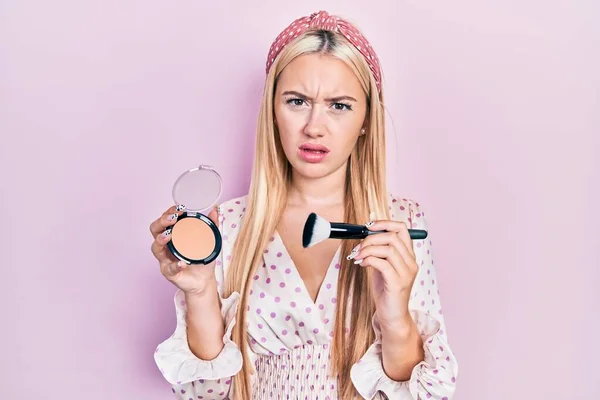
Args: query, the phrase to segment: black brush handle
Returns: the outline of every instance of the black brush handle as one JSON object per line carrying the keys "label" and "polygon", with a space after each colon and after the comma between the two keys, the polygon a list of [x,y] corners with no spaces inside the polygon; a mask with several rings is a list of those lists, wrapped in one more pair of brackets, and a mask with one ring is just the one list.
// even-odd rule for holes
{"label": "black brush handle", "polygon": [[[384,233],[388,231],[371,231],[366,226],[346,223],[330,223],[331,227],[331,232],[329,238],[336,239],[362,239],[373,234]],[[408,229],[411,239],[416,240],[426,239],[428,234],[427,230],[413,229]]]}
{"label": "black brush handle", "polygon": [[375,233],[375,231],[371,232],[363,225],[359,225],[343,223],[331,223],[331,232],[329,237],[333,239],[361,239],[366,237],[370,234]]}

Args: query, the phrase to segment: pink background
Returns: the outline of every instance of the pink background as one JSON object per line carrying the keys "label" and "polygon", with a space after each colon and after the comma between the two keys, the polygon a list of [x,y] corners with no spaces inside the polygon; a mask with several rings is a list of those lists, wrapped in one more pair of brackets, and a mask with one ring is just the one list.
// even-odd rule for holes
{"label": "pink background", "polygon": [[417,200],[428,214],[451,343],[460,363],[458,400],[553,399],[598,399],[599,276],[600,130],[600,7],[597,1],[467,1],[439,2],[375,0],[353,4],[347,1],[261,2],[144,1],[11,1],[0,4],[0,106],[2,209],[0,399],[171,399],[172,394],[153,363],[153,349],[174,329],[173,287],[162,277],[150,252],[149,223],[171,204],[170,186],[180,172],[201,162],[216,165],[226,182],[224,198],[244,194],[248,185],[255,123],[262,87],[265,55],[276,34],[295,18],[323,8],[355,18],[378,52],[384,68],[390,139],[390,186],[395,192]]}

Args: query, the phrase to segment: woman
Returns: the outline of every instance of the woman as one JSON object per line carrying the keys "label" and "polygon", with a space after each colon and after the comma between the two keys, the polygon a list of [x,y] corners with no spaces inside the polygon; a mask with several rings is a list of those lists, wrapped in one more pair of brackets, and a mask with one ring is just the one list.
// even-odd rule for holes
{"label": "woman", "polygon": [[[175,297],[177,324],[174,334],[156,348],[155,361],[178,399],[332,399],[337,398],[450,399],[454,391],[458,365],[447,341],[437,288],[429,238],[413,244],[406,227],[427,229],[424,214],[417,202],[388,194],[386,187],[384,111],[379,61],[370,44],[351,23],[323,11],[298,19],[278,35],[269,52],[266,68],[266,82],[258,123],[255,161],[248,195],[224,202],[210,214],[222,233],[225,244],[218,260],[209,266],[186,266],[168,253],[169,229],[181,208],[172,207],[150,225],[155,239],[152,248],[164,276],[179,288]],[[328,240],[305,250],[300,243],[305,219],[313,211],[331,221],[367,223],[370,229],[390,231],[359,240]]]}

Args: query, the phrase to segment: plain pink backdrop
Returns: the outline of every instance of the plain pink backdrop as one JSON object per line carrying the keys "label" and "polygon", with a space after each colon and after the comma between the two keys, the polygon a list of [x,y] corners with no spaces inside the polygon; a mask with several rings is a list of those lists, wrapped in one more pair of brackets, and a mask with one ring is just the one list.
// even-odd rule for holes
{"label": "plain pink backdrop", "polygon": [[158,1],[50,1],[4,0],[0,5],[0,142],[2,195],[0,354],[0,399],[91,400],[172,399],[171,391],[153,363],[153,351],[174,329],[174,289],[161,275],[151,253],[148,226],[171,202],[169,188],[179,173],[202,162],[215,165],[226,180],[224,199],[246,193],[256,118],[262,88],[265,57],[272,40],[293,18],[323,9],[354,19],[380,55],[384,70],[389,133],[389,185],[395,193],[418,200],[428,215],[450,341],[460,363],[457,400],[556,399],[600,399],[598,372],[600,326],[599,322],[600,132],[600,7],[596,1],[367,1],[246,2]]}

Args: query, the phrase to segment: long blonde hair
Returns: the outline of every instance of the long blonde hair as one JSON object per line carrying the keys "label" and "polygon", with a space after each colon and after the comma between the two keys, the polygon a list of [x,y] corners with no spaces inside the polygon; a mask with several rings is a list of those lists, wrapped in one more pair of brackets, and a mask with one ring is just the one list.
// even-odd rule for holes
{"label": "long blonde hair", "polygon": [[[288,190],[291,180],[291,167],[284,153],[278,132],[274,124],[273,100],[278,76],[287,65],[298,56],[306,54],[325,53],[343,60],[356,74],[367,97],[367,130],[365,135],[361,135],[349,158],[345,186],[345,217],[347,222],[363,224],[368,221],[370,212],[375,212],[378,218],[388,218],[389,214],[386,180],[386,158],[383,95],[377,91],[375,81],[363,56],[341,34],[320,30],[309,30],[284,48],[267,75],[257,125],[256,150],[246,208],[239,234],[232,251],[232,257],[224,285],[224,296],[229,296],[233,292],[238,292],[242,295],[238,307],[237,322],[233,330],[232,339],[239,347],[243,355],[243,368],[233,379],[233,400],[251,399],[251,374],[255,372],[248,353],[248,341],[245,328],[251,278],[262,263],[262,256],[286,206]],[[359,241],[349,240],[342,243],[337,295],[337,306],[332,347],[332,376],[337,376],[339,397],[345,399],[353,397],[356,393],[350,378],[350,368],[363,355],[374,340],[374,334],[371,323],[375,308],[371,290],[371,272],[365,268],[357,268],[345,257]]]}

